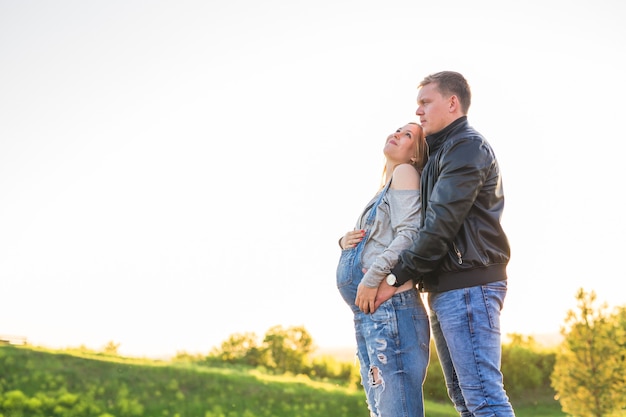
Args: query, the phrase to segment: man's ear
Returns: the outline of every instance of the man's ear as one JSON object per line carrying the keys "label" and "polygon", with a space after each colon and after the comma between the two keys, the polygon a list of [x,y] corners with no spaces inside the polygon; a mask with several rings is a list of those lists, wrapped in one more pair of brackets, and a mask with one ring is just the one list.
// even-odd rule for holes
{"label": "man's ear", "polygon": [[460,103],[457,96],[456,95],[452,95],[449,99],[449,111],[450,113],[454,113],[460,106]]}

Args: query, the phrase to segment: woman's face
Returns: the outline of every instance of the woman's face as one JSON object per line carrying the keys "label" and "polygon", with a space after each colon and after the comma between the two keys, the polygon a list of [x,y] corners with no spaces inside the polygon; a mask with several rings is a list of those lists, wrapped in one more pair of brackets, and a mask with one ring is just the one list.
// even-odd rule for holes
{"label": "woman's face", "polygon": [[388,136],[384,148],[385,157],[389,160],[399,164],[402,163],[410,163],[412,158],[416,158],[416,141],[419,134],[419,126],[414,124],[407,124]]}

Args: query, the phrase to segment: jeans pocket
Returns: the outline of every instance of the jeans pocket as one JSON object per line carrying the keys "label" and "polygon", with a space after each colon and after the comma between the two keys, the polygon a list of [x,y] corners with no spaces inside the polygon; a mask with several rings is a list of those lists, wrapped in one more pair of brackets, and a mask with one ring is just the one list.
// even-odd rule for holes
{"label": "jeans pocket", "polygon": [[491,327],[494,329],[500,329],[500,314],[503,307],[505,296],[506,298],[507,289],[506,282],[494,282],[496,283],[487,284],[482,286],[486,309]]}

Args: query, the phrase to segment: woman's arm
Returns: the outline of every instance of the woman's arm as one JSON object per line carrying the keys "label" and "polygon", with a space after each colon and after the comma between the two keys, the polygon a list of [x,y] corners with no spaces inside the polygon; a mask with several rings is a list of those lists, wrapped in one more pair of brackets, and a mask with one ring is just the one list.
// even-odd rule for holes
{"label": "woman's arm", "polygon": [[[363,312],[374,312],[374,302],[379,286],[397,262],[400,253],[411,246],[417,235],[421,205],[419,195],[419,175],[415,168],[408,164],[404,164],[399,166],[394,170],[392,184],[386,198],[389,204],[390,227],[393,231],[393,240],[376,258],[365,274],[357,291],[356,303]],[[392,287],[394,293],[396,288]]]}

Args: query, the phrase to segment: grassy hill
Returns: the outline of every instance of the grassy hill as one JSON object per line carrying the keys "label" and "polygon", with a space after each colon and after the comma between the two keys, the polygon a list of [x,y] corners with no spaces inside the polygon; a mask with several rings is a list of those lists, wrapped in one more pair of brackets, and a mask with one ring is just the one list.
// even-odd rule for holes
{"label": "grassy hill", "polygon": [[[231,368],[213,368],[197,365],[169,363],[143,359],[132,359],[100,355],[84,355],[47,351],[25,347],[1,346],[0,351],[0,416],[21,417],[55,416],[74,417],[176,416],[181,417],[278,417],[285,416],[318,417],[368,416],[363,394],[360,390],[339,387],[333,384],[314,382],[306,378],[269,376],[256,371]],[[429,416],[437,417],[454,416],[450,406],[433,404],[430,408]]]}
{"label": "grassy hill", "polygon": [[[196,364],[159,361],[149,359],[127,358],[94,353],[58,352],[28,347],[0,346],[0,417],[131,417],[135,416],[186,417],[367,417],[368,413],[362,391],[332,384],[312,381],[305,377],[271,376],[258,371],[233,367],[217,368]],[[516,410],[518,417],[549,417],[564,416],[551,406],[537,405],[531,408]],[[453,417],[458,415],[449,403],[443,404],[427,402],[426,407],[428,417]]]}

